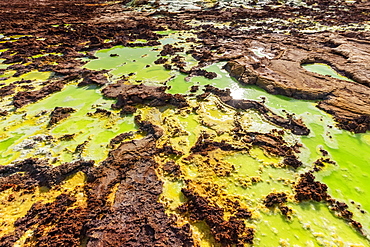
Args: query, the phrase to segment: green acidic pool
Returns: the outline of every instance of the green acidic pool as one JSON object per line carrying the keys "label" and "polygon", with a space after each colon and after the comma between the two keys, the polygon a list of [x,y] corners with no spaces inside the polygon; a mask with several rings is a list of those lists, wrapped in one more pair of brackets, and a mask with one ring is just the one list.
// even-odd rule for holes
{"label": "green acidic pool", "polygon": [[[240,85],[222,69],[223,63],[214,64],[204,68],[208,71],[217,73],[218,77],[212,80],[197,76],[189,78],[184,74],[164,70],[161,65],[157,66],[153,63],[158,57],[158,51],[148,48],[126,48],[118,47],[96,53],[100,60],[89,62],[86,67],[92,69],[112,69],[111,73],[113,78],[132,73],[136,73],[132,78],[150,84],[157,83],[169,86],[168,93],[188,94],[192,85],[198,85],[201,89],[196,93],[201,93],[203,86],[209,84],[222,89],[229,88],[234,99],[251,99],[260,101],[264,99],[266,105],[276,113],[285,117],[286,112],[293,113],[304,121],[311,130],[311,134],[306,137],[298,137],[288,132],[285,137],[288,140],[301,142],[304,146],[301,150],[300,158],[304,163],[304,167],[295,172],[270,167],[266,168],[262,179],[267,181],[268,174],[275,176],[275,180],[267,183],[260,183],[249,188],[244,188],[234,181],[241,180],[240,174],[251,176],[256,173],[263,163],[258,163],[250,154],[226,160],[233,163],[237,170],[234,180],[225,180],[212,176],[205,178],[198,169],[181,165],[191,179],[207,179],[218,184],[231,184],[223,189],[229,195],[247,196],[250,204],[257,206],[261,196],[275,190],[293,191],[289,187],[278,181],[278,177],[283,181],[296,179],[299,174],[311,168],[314,161],[321,157],[320,148],[327,150],[331,159],[335,161],[337,165],[328,165],[321,171],[315,174],[318,180],[328,185],[330,194],[336,199],[347,203],[354,214],[354,219],[361,221],[366,232],[370,230],[370,219],[367,215],[370,209],[366,194],[366,182],[370,173],[366,168],[370,165],[366,154],[370,152],[369,142],[363,141],[368,139],[368,134],[352,134],[336,128],[335,123],[329,115],[315,107],[314,101],[297,100],[282,96],[271,95],[254,86]],[[355,243],[366,245],[367,241],[357,233],[341,219],[337,218],[328,210],[326,205],[311,206],[314,204],[307,203],[307,209],[302,210],[301,206],[293,206],[297,217],[291,222],[283,219],[274,213],[261,213],[260,223],[254,225],[258,229],[261,246],[269,246],[268,243],[308,246],[317,246],[329,243],[343,244]],[[190,134],[183,138],[188,139],[188,148],[182,148],[183,152],[189,149],[200,131],[198,130],[200,122],[194,122],[194,117],[179,115],[176,117],[181,120],[183,127]],[[328,75],[343,80],[351,80],[336,73],[330,66],[323,64],[309,64],[302,67],[312,72]],[[179,189],[172,191],[167,189],[164,196],[182,198]],[[276,225],[276,229],[275,237],[263,232],[267,226]],[[250,166],[246,169],[242,162],[252,163],[257,162],[257,167]],[[110,52],[121,55],[116,58],[109,57]],[[314,210],[307,210],[311,207],[317,207],[321,208],[318,212]],[[270,127],[265,126],[258,130],[263,131]],[[175,189],[183,182],[177,181]],[[317,223],[312,223],[310,219],[317,219]],[[328,222],[332,222],[332,228],[328,227]],[[148,63],[151,69],[144,69]],[[255,161],[243,161],[250,158]],[[359,207],[367,213],[361,213]],[[289,230],[296,233],[289,235]],[[129,63],[130,58],[136,62]],[[172,183],[167,181],[166,186]],[[309,224],[314,225],[308,229]],[[212,110],[206,110],[211,114]]]}
{"label": "green acidic pool", "polygon": [[335,71],[332,67],[326,64],[322,63],[314,63],[310,64],[303,64],[302,67],[311,72],[317,73],[322,75],[326,75],[342,80],[354,82],[354,81],[346,77],[341,75]]}
{"label": "green acidic pool", "polygon": [[[164,135],[156,142],[159,147],[168,144],[184,154],[177,157],[155,156],[159,164],[157,174],[163,182],[163,192],[159,199],[166,209],[167,214],[176,214],[180,224],[190,223],[194,238],[200,246],[216,246],[204,222],[190,222],[175,209],[187,200],[181,193],[182,188],[189,186],[218,206],[224,209],[226,221],[233,213],[227,202],[236,201],[252,211],[252,218],[244,221],[245,225],[256,229],[255,246],[369,246],[368,237],[370,230],[370,209],[368,185],[369,173],[370,133],[354,134],[338,129],[331,116],[315,107],[315,101],[297,100],[282,96],[269,94],[254,86],[241,85],[222,69],[224,63],[218,63],[207,66],[204,70],[217,73],[217,77],[211,80],[200,76],[190,77],[177,71],[164,69],[162,65],[153,63],[159,58],[163,44],[175,44],[180,47],[188,47],[183,41],[192,34],[182,35],[172,32],[163,33],[162,45],[154,47],[115,47],[95,52],[97,59],[87,61],[85,68],[93,70],[108,69],[107,75],[111,83],[124,78],[126,83],[168,86],[167,93],[185,95],[191,107],[185,109],[163,108],[140,106],[135,115],[122,115],[110,106],[116,101],[103,98],[100,89],[94,86],[78,87],[74,83],[40,101],[12,112],[0,122],[0,161],[3,166],[30,157],[47,158],[56,165],[77,160],[94,160],[97,165],[108,156],[110,140],[119,134],[137,130],[133,116],[138,115],[163,129]],[[281,165],[282,157],[269,155],[257,146],[240,152],[215,150],[209,152],[206,156],[190,154],[192,148],[201,134],[207,133],[217,142],[225,141],[236,146],[246,145],[231,135],[236,116],[247,131],[265,133],[275,129],[284,131],[283,138],[288,144],[301,143],[299,158],[304,165],[296,170]],[[309,202],[299,203],[294,200],[294,184],[298,181],[299,175],[311,169],[316,160],[323,157],[320,149],[324,149],[336,164],[326,164],[322,170],[315,173],[316,179],[328,186],[328,193],[334,198],[349,205],[354,220],[362,223],[364,235],[359,234],[344,220],[336,216],[325,203]],[[297,136],[269,122],[257,112],[252,110],[238,111],[225,105],[216,96],[209,96],[204,102],[197,101],[194,95],[189,95],[191,86],[196,85],[200,88],[195,94],[202,94],[202,89],[207,83],[222,89],[229,88],[233,98],[264,101],[266,106],[281,117],[289,113],[301,119],[312,132],[307,136]],[[268,209],[263,204],[263,200],[270,192],[285,192],[288,196],[287,205],[293,212],[289,220],[276,209]],[[49,116],[54,107],[70,107],[76,110],[69,117],[52,126],[48,126]],[[171,160],[179,165],[182,173],[178,178],[166,176],[160,166]],[[303,65],[309,71],[326,74],[343,80],[348,78],[341,77],[324,64]],[[176,53],[182,56],[188,69],[198,63],[184,51]],[[51,75],[30,73],[24,79],[47,80]],[[3,81],[10,84],[14,79],[11,71],[4,74],[8,79]],[[112,112],[109,116],[94,113],[99,108]]]}

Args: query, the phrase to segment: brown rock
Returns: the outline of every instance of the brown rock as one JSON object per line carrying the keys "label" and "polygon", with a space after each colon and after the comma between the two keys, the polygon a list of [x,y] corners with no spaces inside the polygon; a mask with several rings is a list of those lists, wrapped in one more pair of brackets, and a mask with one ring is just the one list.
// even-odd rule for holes
{"label": "brown rock", "polygon": [[70,116],[71,113],[75,112],[75,109],[71,108],[55,107],[53,111],[52,111],[50,115],[49,126],[51,126]]}

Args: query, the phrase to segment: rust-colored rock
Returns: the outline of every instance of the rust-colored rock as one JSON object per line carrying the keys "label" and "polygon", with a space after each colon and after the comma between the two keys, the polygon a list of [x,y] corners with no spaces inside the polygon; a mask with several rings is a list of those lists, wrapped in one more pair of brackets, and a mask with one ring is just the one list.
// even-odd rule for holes
{"label": "rust-colored rock", "polygon": [[315,176],[308,172],[308,173],[301,174],[300,177],[299,183],[295,186],[295,191],[296,193],[295,198],[296,200],[301,202],[302,201],[313,200],[318,202],[323,201],[324,201],[329,197],[327,193],[327,186],[324,184],[314,180]]}
{"label": "rust-colored rock", "polygon": [[0,88],[0,97],[3,97],[14,94],[15,92],[16,85],[14,84],[9,84],[11,85],[4,86]]}
{"label": "rust-colored rock", "polygon": [[178,208],[179,211],[183,213],[188,213],[191,221],[205,221],[210,228],[212,234],[217,242],[221,243],[222,246],[231,246],[229,245],[243,246],[244,243],[253,244],[254,232],[253,228],[247,228],[242,220],[238,220],[234,217],[231,217],[228,222],[224,220],[224,213],[222,209],[217,206],[211,205],[208,200],[200,196],[195,192],[191,190],[187,189],[182,189],[182,193],[188,198],[187,202]]}
{"label": "rust-colored rock", "polygon": [[50,117],[49,126],[51,126],[57,123],[63,119],[67,118],[69,117],[71,113],[75,112],[75,109],[71,108],[55,107],[53,111],[51,112]]}
{"label": "rust-colored rock", "polygon": [[287,202],[287,195],[285,193],[281,192],[282,193],[271,193],[265,197],[264,202],[265,206],[269,208],[273,207],[277,205],[283,204]]}
{"label": "rust-colored rock", "polygon": [[23,91],[19,92],[14,96],[13,101],[13,105],[17,108],[19,108],[27,104],[36,102],[41,99],[47,96],[48,95],[62,90],[65,84],[61,81],[57,81],[51,83],[37,91]]}
{"label": "rust-colored rock", "polygon": [[128,85],[121,83],[112,84],[103,89],[104,96],[111,98],[117,98],[117,103],[111,106],[114,108],[121,109],[127,106],[133,106],[139,104],[146,104],[152,106],[161,106],[169,104],[176,106],[180,108],[183,107],[188,106],[185,97],[179,94],[171,94],[165,93],[166,87],[158,87],[141,85]]}

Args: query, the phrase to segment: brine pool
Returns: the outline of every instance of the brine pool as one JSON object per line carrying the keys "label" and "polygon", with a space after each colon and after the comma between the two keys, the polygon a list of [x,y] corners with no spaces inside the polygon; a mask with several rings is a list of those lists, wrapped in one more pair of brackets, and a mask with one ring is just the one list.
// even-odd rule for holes
{"label": "brine pool", "polygon": [[[85,67],[92,70],[108,69],[107,76],[112,83],[124,77],[132,84],[143,83],[147,85],[168,86],[167,92],[185,94],[190,106],[199,106],[196,112],[188,112],[170,107],[154,107],[140,106],[134,115],[122,115],[110,106],[116,101],[102,97],[101,89],[95,86],[77,87],[77,82],[69,84],[61,91],[37,102],[9,112],[8,116],[2,117],[0,124],[0,164],[6,165],[31,157],[49,159],[54,166],[77,160],[94,160],[97,165],[107,157],[110,148],[109,141],[119,134],[131,131],[135,132],[133,139],[142,138],[134,121],[134,116],[140,114],[143,118],[163,128],[165,135],[158,140],[158,146],[170,143],[177,150],[182,151],[184,155],[173,160],[181,167],[182,174],[180,178],[167,177],[159,168],[157,174],[164,183],[162,196],[158,199],[164,204],[168,215],[177,214],[176,208],[186,201],[181,191],[186,182],[198,193],[225,210],[225,217],[228,217],[227,200],[237,201],[252,211],[252,219],[244,221],[247,226],[256,228],[255,246],[369,246],[370,220],[369,180],[370,172],[370,133],[354,134],[337,128],[331,116],[317,108],[315,101],[297,100],[282,96],[269,94],[255,86],[242,85],[229,76],[220,62],[204,68],[208,71],[217,73],[217,77],[211,80],[199,76],[189,77],[174,70],[167,70],[155,63],[163,44],[173,44],[186,47],[185,37],[169,31],[159,47],[141,47],[131,48],[119,46],[95,52],[98,59],[89,60]],[[209,96],[206,101],[199,102],[189,92],[191,86],[197,85],[201,88],[195,94],[201,93],[203,86],[209,84],[221,89],[230,88],[233,98],[264,101],[266,106],[281,116],[292,113],[303,121],[312,132],[307,136],[298,136],[284,130],[284,139],[289,143],[302,143],[299,158],[304,165],[296,170],[281,166],[282,158],[269,155],[257,147],[242,152],[217,150],[210,152],[211,163],[205,163],[204,157],[195,155],[190,161],[184,158],[188,156],[191,148],[201,134],[208,133],[217,141],[224,140],[231,144],[240,145],[230,134],[237,111],[243,126],[248,131],[267,133],[273,129],[281,129],[267,121],[258,113],[252,110],[238,111],[225,105],[215,96]],[[326,150],[330,159],[337,164],[326,164],[324,168],[314,174],[317,180],[328,185],[328,194],[338,201],[345,202],[353,214],[353,219],[361,223],[364,231],[363,236],[344,220],[336,216],[325,203],[311,202],[297,203],[293,197],[294,191],[293,186],[301,174],[312,169],[314,162],[322,156],[321,149]],[[53,188],[44,190],[40,189],[37,195],[20,196],[13,204],[4,203],[0,208],[0,235],[10,232],[16,219],[25,215],[33,203],[40,201],[45,203],[55,197],[59,192]],[[285,218],[276,210],[271,210],[263,206],[263,200],[270,192],[285,192],[289,197],[287,205],[294,211],[290,219]],[[204,222],[190,222],[194,239],[202,246],[217,246]],[[57,106],[71,107],[77,110],[69,117],[54,126],[48,126],[50,112]],[[11,76],[13,72],[9,71],[2,77],[10,77],[2,82],[6,84],[22,79],[32,79],[36,85],[53,75],[43,72],[33,71],[16,79]],[[83,174],[79,173],[65,182],[63,186],[70,190],[84,183]],[[307,70],[322,74],[330,68],[320,65],[305,65]],[[179,52],[189,68],[198,63],[189,55]],[[113,114],[106,116],[95,112],[97,108],[108,110]],[[229,175],[217,174],[210,166],[219,167],[219,171],[230,171]],[[188,219],[178,214],[180,224],[188,223]],[[9,99],[3,98],[0,105],[8,107]],[[4,198],[10,193],[11,189],[0,193],[0,198]],[[176,126],[180,133],[174,136],[171,129]],[[163,157],[156,157],[159,163],[167,162]],[[82,143],[86,147],[80,152],[77,147]],[[257,178],[259,182],[252,183],[251,178]],[[66,134],[73,137],[66,139]],[[220,161],[214,164],[212,160]]]}

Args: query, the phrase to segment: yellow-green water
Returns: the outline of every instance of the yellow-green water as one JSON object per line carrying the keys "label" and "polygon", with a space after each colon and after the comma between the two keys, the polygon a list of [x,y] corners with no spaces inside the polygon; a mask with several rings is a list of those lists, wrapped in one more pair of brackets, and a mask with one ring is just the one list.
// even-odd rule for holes
{"label": "yellow-green water", "polygon": [[[133,116],[120,117],[118,112],[110,109],[110,105],[115,101],[102,98],[98,88],[93,86],[80,88],[73,84],[68,86],[62,91],[54,94],[36,103],[24,107],[16,111],[0,123],[0,127],[3,131],[0,141],[0,160],[3,165],[21,158],[37,157],[58,158],[58,163],[69,162],[75,159],[83,158],[88,160],[92,159],[98,162],[106,158],[109,141],[118,134],[136,129],[133,118]],[[50,112],[56,107],[71,107],[76,110],[72,115],[55,126],[48,126]],[[40,135],[44,136],[49,135],[53,138],[49,143],[36,143],[33,148],[22,148],[26,142],[36,135]],[[87,113],[94,113],[97,108],[107,109],[113,112],[109,117],[90,114]],[[82,154],[74,152],[77,145],[84,143],[85,141],[89,142]],[[60,140],[61,137],[69,134],[75,134],[71,140]]]}
{"label": "yellow-green water", "polygon": [[341,75],[335,71],[332,67],[326,64],[322,63],[313,63],[309,64],[303,64],[302,67],[311,72],[317,73],[323,75],[327,75],[337,79],[349,81],[353,82],[353,80]]}
{"label": "yellow-green water", "polygon": [[[326,204],[313,202],[298,203],[293,199],[294,185],[300,174],[312,168],[314,161],[321,157],[320,148],[327,150],[331,159],[335,161],[337,165],[329,164],[314,175],[318,180],[328,185],[328,192],[332,197],[349,205],[349,209],[354,213],[354,219],[362,223],[366,236],[370,229],[370,219],[368,215],[370,211],[369,194],[367,183],[370,173],[368,155],[370,151],[370,133],[354,134],[338,129],[331,116],[316,108],[313,101],[296,100],[281,96],[270,95],[257,87],[240,85],[222,69],[223,63],[214,64],[204,68],[208,71],[216,72],[218,76],[212,80],[197,76],[189,78],[177,71],[166,70],[160,65],[153,64],[159,55],[161,46],[128,48],[120,46],[98,51],[96,60],[87,60],[86,68],[94,70],[109,69],[108,76],[112,83],[127,75],[129,83],[145,83],[149,85],[164,85],[171,86],[166,92],[187,94],[192,85],[200,85],[197,94],[201,93],[204,85],[210,84],[219,88],[230,88],[232,95],[235,99],[251,99],[260,101],[264,99],[266,106],[279,115],[285,116],[286,112],[293,113],[309,127],[312,132],[307,136],[297,136],[285,130],[284,139],[291,144],[298,142],[303,145],[299,157],[304,166],[296,170],[281,166],[282,157],[271,156],[256,146],[242,152],[229,152],[217,150],[209,152],[207,158],[197,154],[189,158],[191,148],[202,133],[209,133],[215,141],[223,141],[238,146],[243,144],[238,140],[234,140],[230,134],[237,111],[225,105],[215,96],[208,97],[205,101],[199,102],[192,96],[187,96],[190,111],[186,109],[140,107],[136,114],[141,114],[142,118],[162,127],[164,134],[157,144],[159,146],[170,143],[176,150],[182,151],[185,155],[178,157],[155,157],[161,165],[172,159],[181,167],[182,175],[176,178],[164,174],[159,168],[156,173],[164,183],[163,192],[159,200],[165,205],[167,214],[178,214],[176,208],[187,200],[181,193],[181,188],[188,186],[220,207],[224,208],[226,220],[232,213],[228,200],[237,201],[252,211],[252,219],[244,221],[246,225],[256,229],[255,246],[369,246],[368,240],[353,229],[348,223],[331,212]],[[78,88],[75,83],[71,83],[60,92],[55,93],[42,100],[9,113],[0,123],[0,161],[3,166],[28,157],[36,157],[52,159],[56,158],[55,165],[80,159],[95,160],[97,165],[105,159],[110,148],[108,144],[111,138],[121,133],[137,130],[132,115],[122,116],[109,106],[116,101],[103,98],[99,88],[93,86]],[[238,112],[242,125],[246,130],[265,133],[280,128],[268,122],[259,114],[252,110]],[[288,196],[288,205],[293,211],[290,221],[276,210],[267,209],[263,204],[263,198],[272,192],[285,192]],[[190,222],[194,237],[201,246],[215,246],[207,226],[200,222]],[[49,116],[52,110],[57,106],[75,108],[75,112],[54,126],[48,126]],[[184,41],[187,35],[180,36],[169,31],[168,36],[162,40],[162,44]],[[51,136],[52,139],[35,143],[33,148],[23,148],[36,135]],[[35,72],[21,77],[43,81],[52,75]],[[179,52],[184,57],[188,67],[195,65],[196,61],[189,55]],[[111,116],[105,116],[93,114],[98,107],[112,112]],[[81,152],[75,152],[76,147],[87,141],[86,148]],[[187,223],[189,219],[179,214],[179,224]],[[71,140],[63,140],[59,138],[67,134],[75,134]],[[4,82],[9,83],[15,80],[12,76],[13,72],[3,75],[10,78]],[[109,54],[119,54],[112,58]],[[186,45],[179,42],[178,47]],[[198,106],[195,111],[190,108]]]}

